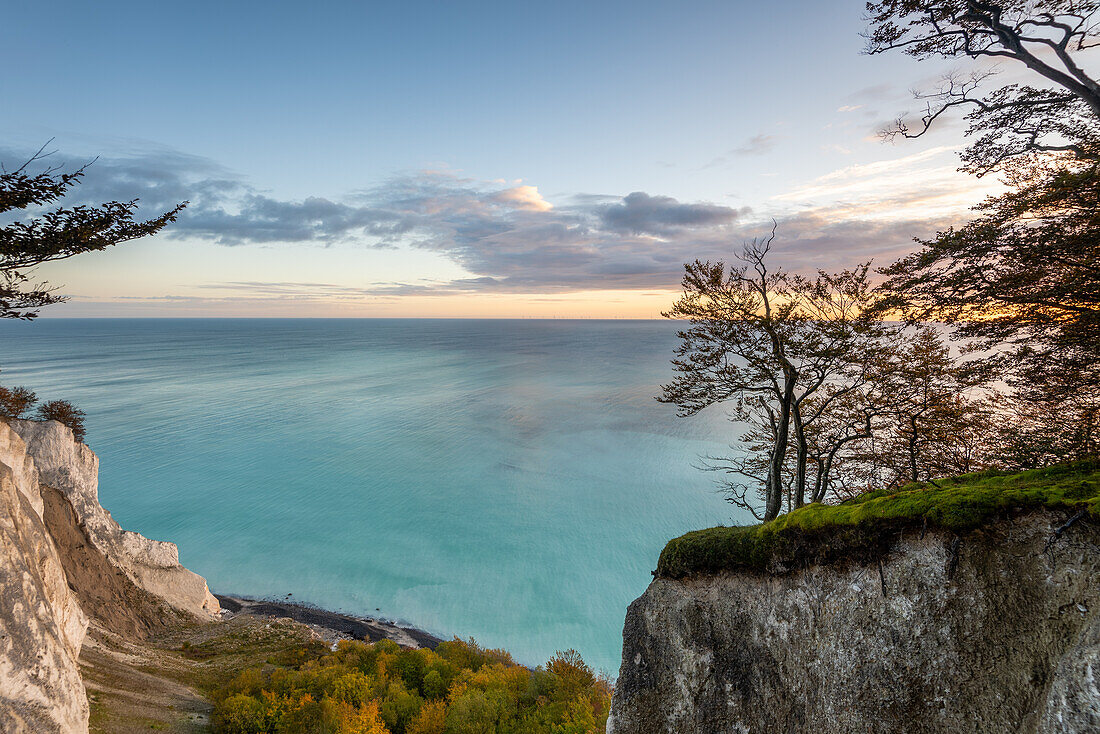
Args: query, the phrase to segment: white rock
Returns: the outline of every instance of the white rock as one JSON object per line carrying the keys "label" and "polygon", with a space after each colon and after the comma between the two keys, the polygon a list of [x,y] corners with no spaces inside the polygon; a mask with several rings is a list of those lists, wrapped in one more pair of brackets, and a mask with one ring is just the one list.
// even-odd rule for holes
{"label": "white rock", "polygon": [[[64,559],[69,557],[62,537],[77,538],[75,548],[93,546],[103,570],[112,578],[118,573],[171,608],[205,619],[216,619],[220,610],[204,579],[180,565],[177,546],[123,530],[98,501],[98,458],[88,447],[74,440],[72,432],[59,422],[0,421],[0,734],[82,734],[88,730],[89,705],[76,663],[89,622],[69,584],[87,568],[64,569]],[[45,508],[65,508],[60,519]]]}
{"label": "white rock", "polygon": [[151,540],[135,532],[124,530],[98,502],[98,457],[85,445],[74,440],[71,430],[57,421],[11,421],[10,425],[26,443],[27,451],[38,470],[41,483],[59,491],[70,503],[80,524],[85,528],[89,539],[102,554],[138,586],[161,598],[171,606],[204,618],[213,618],[219,611],[218,601],[209,591],[205,580],[179,564],[178,549],[173,543]]}
{"label": "white rock", "polygon": [[85,690],[77,669],[77,658],[88,623],[69,587],[54,543],[41,517],[42,501],[33,462],[28,458],[23,441],[7,424],[0,420],[0,728],[5,734],[86,733],[89,713]]}

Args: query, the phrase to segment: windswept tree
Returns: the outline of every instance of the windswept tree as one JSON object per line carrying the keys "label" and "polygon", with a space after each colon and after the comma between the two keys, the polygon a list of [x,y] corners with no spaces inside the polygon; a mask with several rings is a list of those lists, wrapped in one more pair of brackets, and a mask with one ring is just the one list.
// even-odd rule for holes
{"label": "windswept tree", "polygon": [[[1074,400],[1081,423],[1063,426],[1067,434],[1088,437],[1100,411],[1100,201],[1100,81],[1087,71],[1083,54],[1100,42],[1100,3],[1063,0],[988,2],[981,0],[886,0],[868,3],[868,52],[899,50],[918,58],[942,57],[1015,62],[1032,74],[1035,85],[1011,84],[990,87],[997,76],[980,68],[966,78],[952,77],[937,91],[925,96],[928,106],[918,126],[900,120],[887,136],[919,137],[953,109],[965,110],[971,144],[962,152],[963,169],[979,175],[1001,172],[1010,189],[979,204],[972,222],[919,241],[922,249],[888,267],[882,308],[905,316],[910,322],[943,321],[955,326],[955,336],[984,349],[1000,349],[1009,353],[1007,376],[1026,415],[1051,414],[1052,405]],[[1095,440],[1089,439],[1072,454],[1095,451]]]}
{"label": "windswept tree", "polygon": [[[0,214],[10,218],[13,212],[22,212],[27,216],[0,226],[0,318],[32,320],[42,307],[67,300],[46,282],[33,282],[33,269],[40,264],[105,249],[110,246],[156,233],[176,218],[186,202],[150,220],[138,221],[134,218],[138,203],[137,199],[126,202],[112,201],[97,205],[51,206],[64,198],[85,175],[87,165],[65,173],[57,166],[41,165],[49,155],[42,148],[15,169],[10,171],[0,163]],[[71,428],[78,442],[85,438],[84,412],[62,399],[39,404],[36,417],[43,420],[57,420]],[[0,418],[22,418],[36,401],[34,393],[22,387],[8,388],[0,386]]]}
{"label": "windswept tree", "polygon": [[65,173],[57,166],[47,166],[42,170],[34,171],[49,155],[42,148],[17,168],[9,171],[0,164],[0,214],[30,210],[26,218],[0,226],[0,318],[32,320],[42,307],[65,301],[48,283],[32,281],[33,269],[43,263],[64,259],[83,253],[103,250],[110,246],[156,233],[176,218],[186,202],[152,219],[144,221],[135,220],[138,199],[125,202],[113,201],[93,206],[85,205],[50,207],[67,195],[84,177],[87,165]]}
{"label": "windswept tree", "polygon": [[[879,349],[889,331],[868,309],[872,299],[867,265],[835,275],[820,273],[815,280],[798,277],[770,267],[768,257],[775,233],[745,245],[735,265],[727,268],[725,262],[696,262],[685,265],[684,294],[664,316],[688,321],[689,326],[677,333],[681,340],[673,364],[677,377],[662,389],[659,401],[676,404],[683,417],[720,403],[732,405],[734,419],[751,423],[752,429],[742,438],[743,448],[733,459],[717,459],[709,468],[738,476],[727,485],[730,500],[765,521],[776,518],[786,502],[789,509],[818,499],[828,480],[812,472],[822,465],[810,458],[823,441],[811,442],[812,431],[866,383],[882,359]],[[763,497],[763,509],[759,512],[752,496],[757,489]]]}

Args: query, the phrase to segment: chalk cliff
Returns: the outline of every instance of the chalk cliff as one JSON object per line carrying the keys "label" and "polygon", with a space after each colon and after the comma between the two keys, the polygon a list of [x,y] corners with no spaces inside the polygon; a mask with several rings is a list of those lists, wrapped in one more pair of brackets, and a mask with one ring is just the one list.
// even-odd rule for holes
{"label": "chalk cliff", "polygon": [[118,633],[140,637],[166,620],[182,616],[211,619],[219,610],[203,579],[179,565],[177,547],[123,530],[98,503],[98,459],[88,447],[75,441],[70,430],[58,422],[0,421],[0,730],[4,733],[87,732],[88,704],[76,663],[90,618]]}
{"label": "chalk cliff", "polygon": [[656,734],[660,732],[1100,732],[1100,528],[1083,518],[1053,540],[1053,531],[1067,520],[1067,512],[1036,511],[958,536],[948,532],[900,531],[882,560],[818,565],[776,572],[726,571],[657,579],[629,608],[624,629],[623,658],[608,729],[612,734]]}

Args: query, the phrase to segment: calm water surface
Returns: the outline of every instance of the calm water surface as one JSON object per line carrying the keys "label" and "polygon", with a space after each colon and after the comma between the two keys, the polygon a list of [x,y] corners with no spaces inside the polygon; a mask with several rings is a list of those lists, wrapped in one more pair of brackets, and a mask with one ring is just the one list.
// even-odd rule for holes
{"label": "calm water surface", "polygon": [[720,413],[678,420],[673,409],[652,399],[669,376],[676,326],[667,322],[400,320],[42,320],[32,323],[0,323],[0,382],[33,388],[42,398],[68,398],[88,412],[88,442],[101,458],[100,500],[126,528],[179,544],[182,563],[206,577],[215,591],[291,598],[331,608],[407,621],[442,635],[472,636],[482,644],[509,649],[523,663],[540,664],[558,649],[573,647],[595,666],[617,674],[625,607],[645,589],[664,541],[689,529],[745,520],[715,494],[711,476],[693,468],[700,454],[723,451],[736,432]]}

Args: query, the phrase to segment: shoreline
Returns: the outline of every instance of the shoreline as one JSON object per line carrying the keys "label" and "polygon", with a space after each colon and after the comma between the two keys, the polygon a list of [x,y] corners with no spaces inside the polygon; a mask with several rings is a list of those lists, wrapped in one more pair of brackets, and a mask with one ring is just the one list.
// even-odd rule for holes
{"label": "shoreline", "polygon": [[340,640],[362,640],[373,642],[388,639],[406,647],[435,649],[444,640],[418,628],[402,626],[395,623],[371,617],[359,617],[328,610],[306,603],[254,598],[213,592],[222,608],[223,618],[228,619],[237,616],[247,616],[270,619],[289,618],[310,627],[327,642],[334,643]]}

